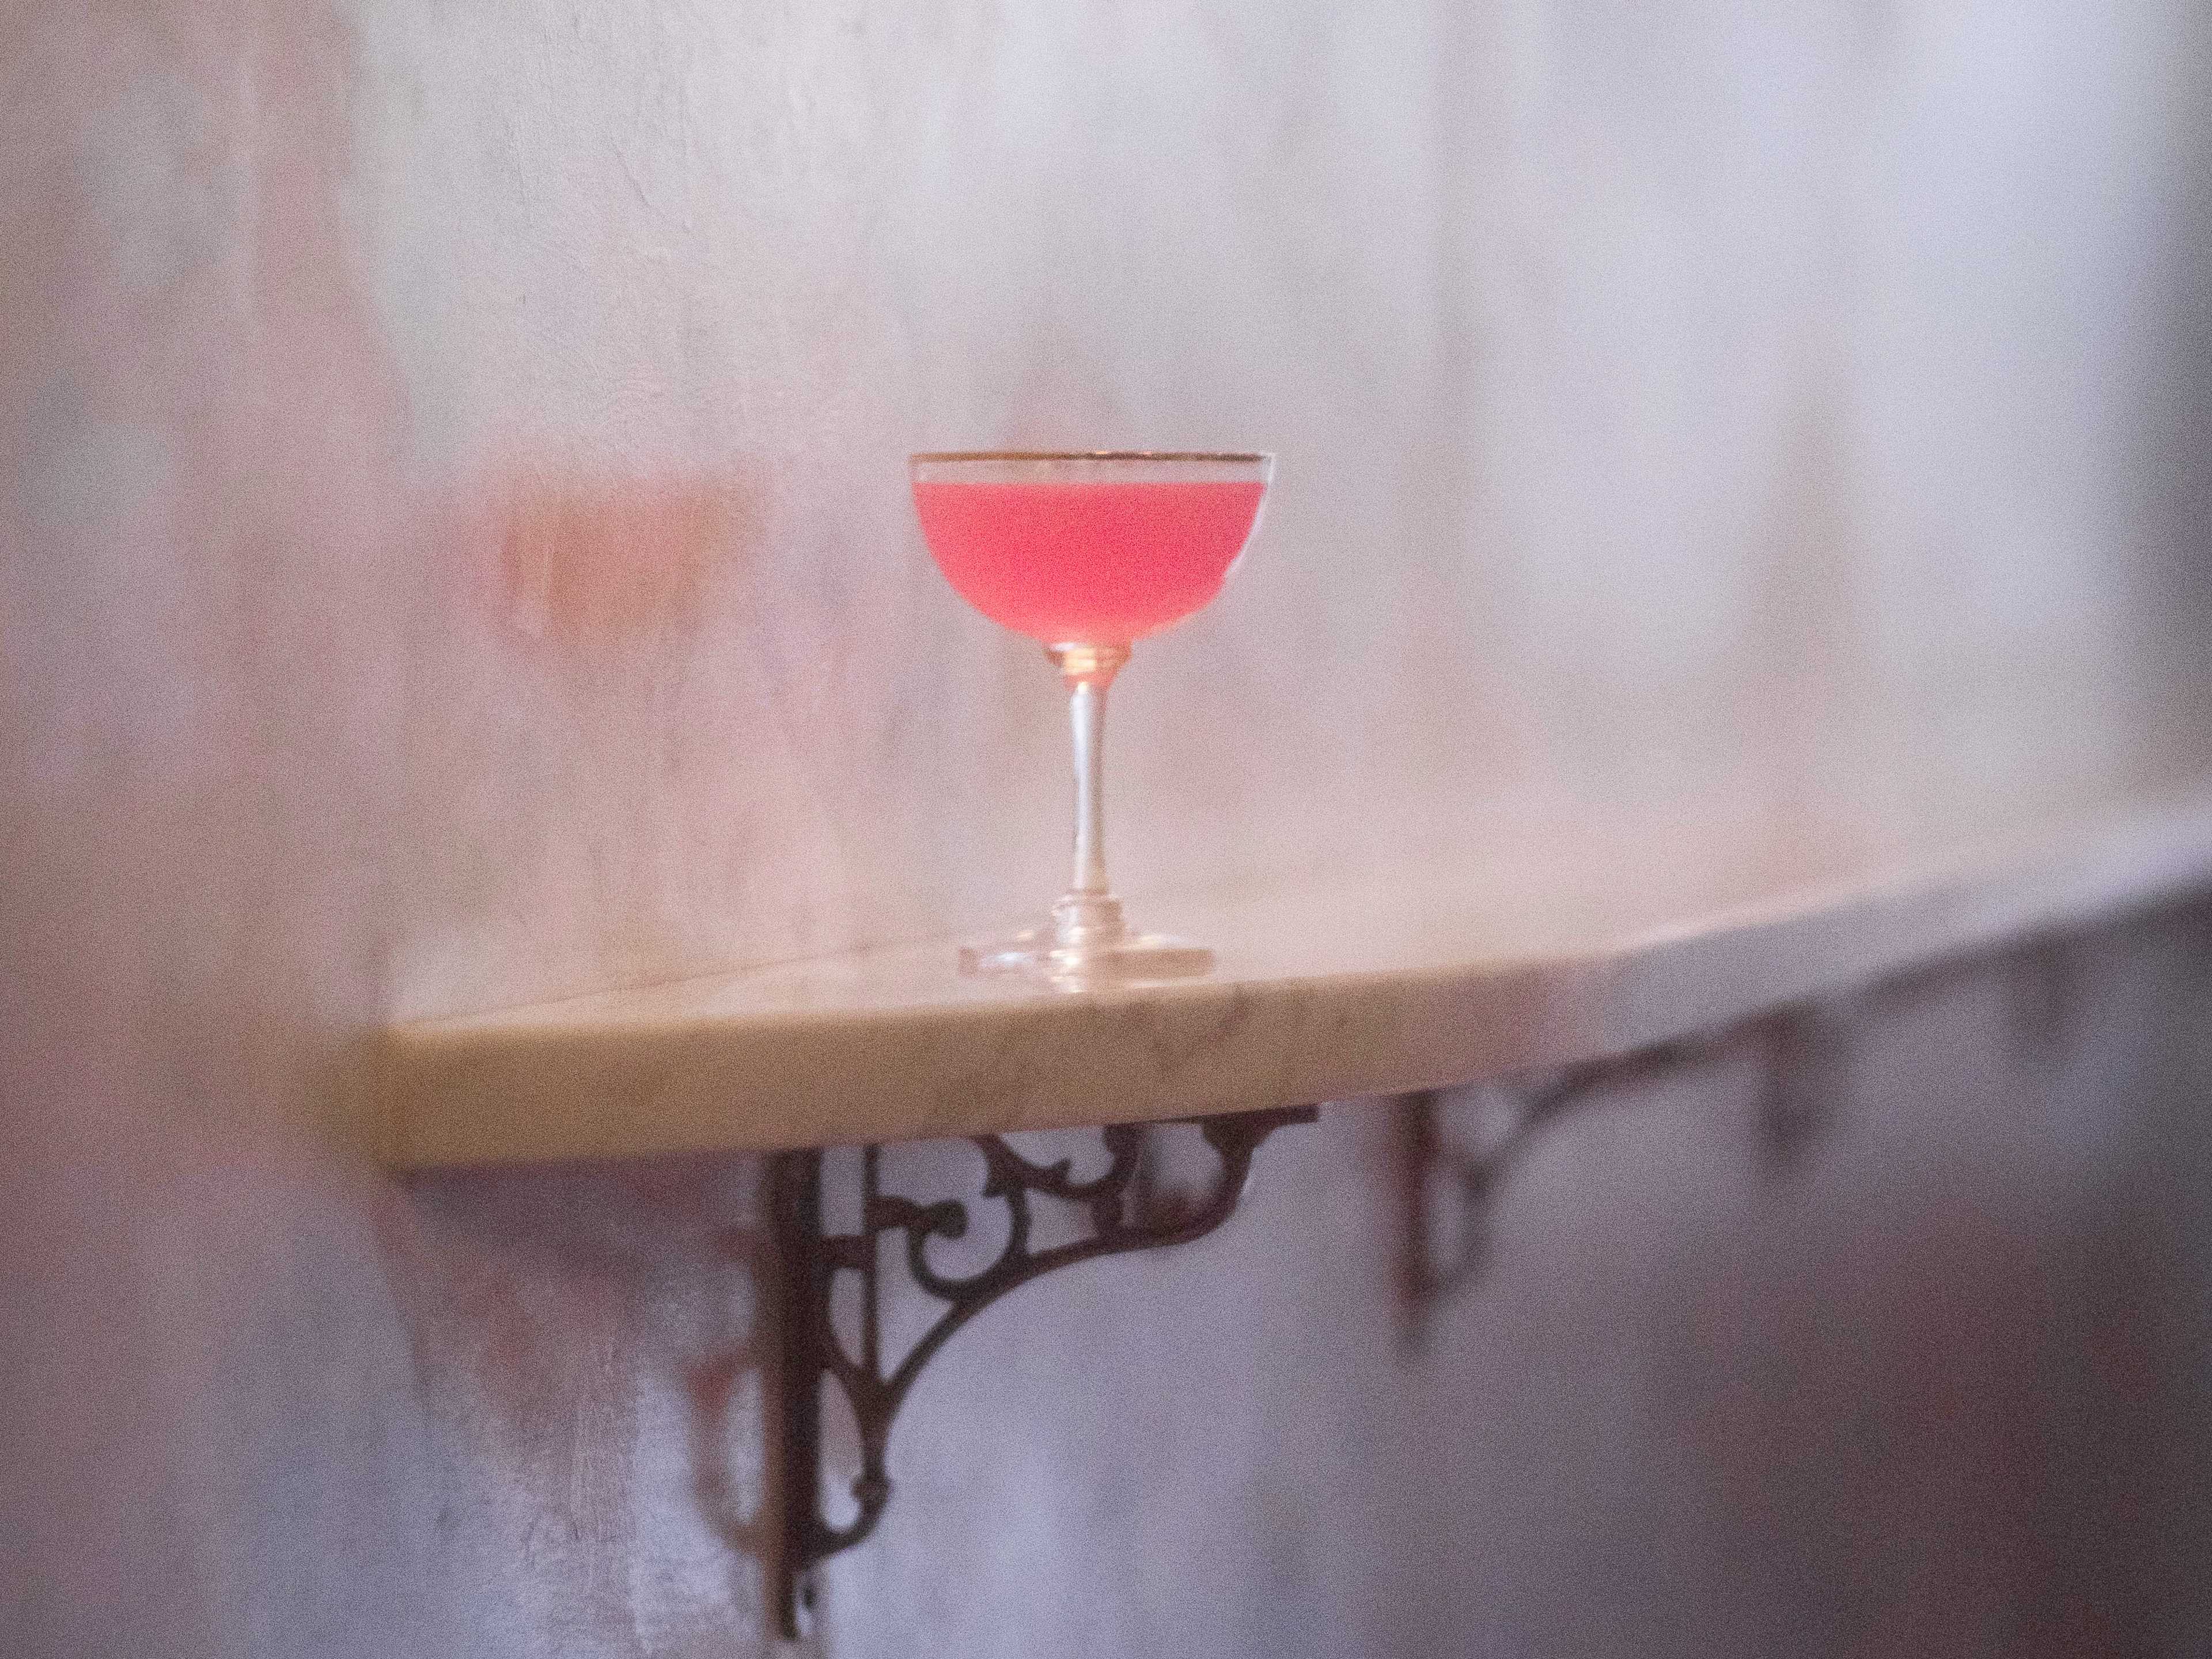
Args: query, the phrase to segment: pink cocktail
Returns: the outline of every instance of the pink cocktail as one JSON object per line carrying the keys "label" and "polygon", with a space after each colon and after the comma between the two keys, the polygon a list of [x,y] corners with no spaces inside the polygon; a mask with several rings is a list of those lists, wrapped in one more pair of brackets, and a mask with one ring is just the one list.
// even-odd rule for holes
{"label": "pink cocktail", "polygon": [[1251,532],[1266,486],[1259,481],[916,482],[914,493],[925,536],[944,574],[972,605],[1003,627],[1046,643],[1129,644],[1196,612],[1216,595]]}
{"label": "pink cocktail", "polygon": [[910,463],[914,495],[926,539],[941,570],[963,597],[994,622],[1043,643],[1070,692],[1077,791],[1074,880],[1044,926],[998,945],[962,951],[964,970],[1036,972],[1062,988],[1206,972],[1213,958],[1205,947],[1130,932],[1106,881],[1103,846],[1102,744],[1105,692],[1136,641],[1191,616],[1217,594],[1251,535],[1272,473],[1273,458],[1258,454],[1098,453],[1078,454],[973,453],[915,455]]}

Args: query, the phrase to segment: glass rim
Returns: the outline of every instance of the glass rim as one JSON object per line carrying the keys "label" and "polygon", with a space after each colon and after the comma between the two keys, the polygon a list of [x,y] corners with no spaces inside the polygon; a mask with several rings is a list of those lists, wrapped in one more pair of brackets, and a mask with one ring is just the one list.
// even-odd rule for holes
{"label": "glass rim", "polygon": [[909,464],[978,462],[1116,461],[1186,462],[1251,465],[1272,462],[1275,458],[1272,453],[1248,452],[1202,452],[1158,450],[1098,450],[1079,452],[1000,451],[921,452],[908,454]]}

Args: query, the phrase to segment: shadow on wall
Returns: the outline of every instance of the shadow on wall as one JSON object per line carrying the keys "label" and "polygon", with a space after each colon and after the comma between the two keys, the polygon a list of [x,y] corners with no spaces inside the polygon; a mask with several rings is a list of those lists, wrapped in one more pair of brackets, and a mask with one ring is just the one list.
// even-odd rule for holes
{"label": "shadow on wall", "polygon": [[593,1168],[460,1172],[416,1177],[409,1182],[414,1246],[402,1250],[417,1389],[435,1443],[440,1540],[447,1570],[474,1589],[472,1603],[514,1628],[574,1632],[576,1650],[683,1655],[763,1650],[771,1642],[768,1577],[779,1511],[766,1431],[763,1360],[772,1340],[772,1248],[764,1232],[763,1165],[752,1159],[699,1158]]}
{"label": "shadow on wall", "polygon": [[[1511,1115],[1495,1248],[1469,1295],[1432,1308],[1428,1352],[1408,1357],[1388,1342],[1394,1115],[1348,1107],[1271,1163],[1252,1202],[1216,1243],[1029,1289],[951,1345],[892,1448],[904,1497],[876,1538],[828,1568],[829,1650],[1243,1654],[1984,1652],[2100,1654],[2195,1650],[2206,1516],[2203,1099],[2212,1060],[2202,1025],[2212,908],[2202,904],[1869,987],[1793,1023],[1607,1077],[1521,1151]],[[774,1267],[764,1161],[701,1158],[416,1178],[397,1260],[433,1442],[442,1564],[490,1639],[451,1650],[712,1656],[776,1652],[768,1568],[777,1544]],[[916,1200],[974,1194],[984,1173],[962,1142],[902,1146],[886,1184]],[[849,1421],[830,1426],[824,1497],[850,1486]],[[891,1291],[886,1343],[901,1352],[927,1299]],[[825,1221],[849,1229],[860,1200],[846,1169],[824,1190]],[[988,1260],[1004,1234],[981,1227],[936,1265],[952,1272]],[[1484,1153],[1463,1100],[1437,1103],[1447,1141]],[[1069,1136],[1079,1175],[1097,1170],[1093,1138]]]}

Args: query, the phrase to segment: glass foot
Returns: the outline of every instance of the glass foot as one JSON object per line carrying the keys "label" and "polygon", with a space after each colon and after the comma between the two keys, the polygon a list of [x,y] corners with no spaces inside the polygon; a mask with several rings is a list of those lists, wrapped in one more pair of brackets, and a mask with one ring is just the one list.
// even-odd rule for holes
{"label": "glass foot", "polygon": [[961,946],[959,970],[969,975],[1023,974],[1067,989],[1193,977],[1210,973],[1214,964],[1214,953],[1206,947],[1166,936],[1131,933],[1109,941],[1065,942],[1054,928],[1042,927],[988,944]]}

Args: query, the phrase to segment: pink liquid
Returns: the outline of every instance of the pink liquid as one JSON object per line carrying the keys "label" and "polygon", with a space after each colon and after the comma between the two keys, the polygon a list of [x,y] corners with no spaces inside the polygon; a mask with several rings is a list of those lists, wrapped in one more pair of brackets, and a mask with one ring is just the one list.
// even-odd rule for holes
{"label": "pink liquid", "polygon": [[1000,625],[1046,643],[1125,644],[1184,618],[1212,599],[1252,530],[1265,485],[1260,482],[917,483],[914,492],[925,537],[944,574],[971,605]]}

